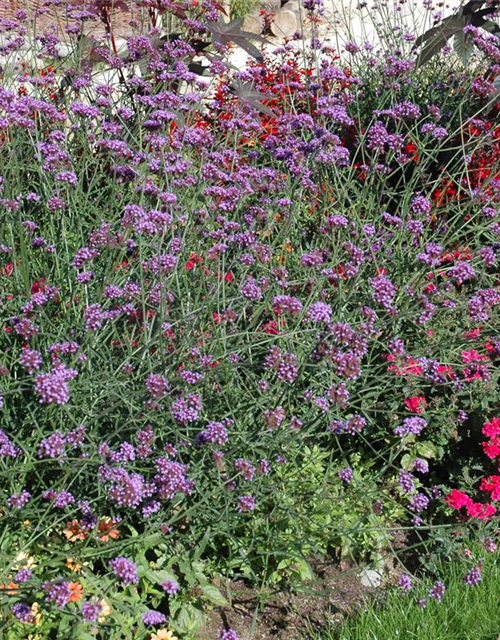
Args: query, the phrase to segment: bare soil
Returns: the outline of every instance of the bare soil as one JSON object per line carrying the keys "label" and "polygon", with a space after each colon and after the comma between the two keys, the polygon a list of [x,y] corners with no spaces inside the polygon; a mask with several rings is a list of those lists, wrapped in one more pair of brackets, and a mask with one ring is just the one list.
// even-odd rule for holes
{"label": "bare soil", "polygon": [[259,594],[255,589],[251,589],[241,581],[228,583],[227,587],[231,594],[231,606],[217,608],[209,614],[206,625],[198,634],[199,640],[216,640],[220,628],[231,628],[237,632],[241,640],[305,640],[311,631],[316,631],[341,625],[344,619],[362,608],[367,598],[371,600],[384,598],[384,588],[395,581],[398,572],[387,566],[381,586],[377,588],[363,586],[360,577],[361,567],[343,568],[339,566],[319,564],[313,567],[316,578],[303,586],[300,592],[285,591],[269,592]]}

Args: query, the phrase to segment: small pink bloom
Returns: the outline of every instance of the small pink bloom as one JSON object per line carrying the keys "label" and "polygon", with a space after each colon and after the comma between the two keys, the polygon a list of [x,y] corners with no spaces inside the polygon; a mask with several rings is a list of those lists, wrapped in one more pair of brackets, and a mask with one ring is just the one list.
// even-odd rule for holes
{"label": "small pink bloom", "polygon": [[500,418],[492,418],[489,422],[485,423],[482,430],[483,435],[492,438],[496,436],[500,433]]}
{"label": "small pink bloom", "polygon": [[493,438],[488,442],[482,442],[484,452],[491,460],[500,456],[500,448],[499,443],[497,438]]}
{"label": "small pink bloom", "polygon": [[444,499],[450,507],[454,509],[459,509],[464,506],[468,506],[472,503],[472,499],[463,492],[456,489],[453,489],[448,496]]}
{"label": "small pink bloom", "polygon": [[479,354],[476,349],[469,349],[471,350],[461,352],[462,359],[464,363],[479,361],[483,360],[488,359],[487,356]]}

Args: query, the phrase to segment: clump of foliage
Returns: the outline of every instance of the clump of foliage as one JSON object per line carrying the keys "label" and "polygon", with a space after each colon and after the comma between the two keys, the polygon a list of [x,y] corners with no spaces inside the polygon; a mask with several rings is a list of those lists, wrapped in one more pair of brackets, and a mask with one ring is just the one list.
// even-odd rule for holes
{"label": "clump of foliage", "polygon": [[259,4],[259,0],[231,0],[230,7],[230,14],[232,18],[239,18],[244,17],[256,8]]}
{"label": "clump of foliage", "polygon": [[[187,638],[203,623],[204,609],[227,602],[220,578],[243,578],[255,585],[290,585],[311,577],[310,556],[350,556],[379,564],[397,529],[423,540],[447,527],[452,512],[443,497],[461,482],[463,463],[476,465],[483,425],[496,414],[499,357],[497,259],[500,231],[500,131],[494,83],[500,52],[498,37],[471,30],[478,54],[466,71],[455,58],[444,56],[416,69],[412,33],[402,32],[398,49],[381,47],[377,54],[348,43],[349,66],[329,44],[314,40],[304,53],[289,43],[273,53],[261,53],[235,23],[223,24],[217,1],[171,2],[148,8],[155,30],[128,38],[126,54],[118,52],[107,7],[69,7],[73,33],[93,14],[109,26],[104,44],[80,38],[66,61],[57,56],[57,37],[49,32],[34,43],[38,52],[19,67],[7,60],[0,90],[0,381],[1,575],[5,595],[0,608],[0,624],[7,640],[33,633],[65,637],[147,638],[156,623]],[[24,44],[25,12],[1,27],[8,33],[3,54],[16,56]],[[244,71],[231,70],[222,57],[234,40],[256,58]],[[487,521],[495,507],[479,505],[468,517]],[[321,2],[307,2],[308,16],[316,22]],[[205,54],[211,78],[203,77],[197,54]],[[162,20],[178,29],[162,36]]]}

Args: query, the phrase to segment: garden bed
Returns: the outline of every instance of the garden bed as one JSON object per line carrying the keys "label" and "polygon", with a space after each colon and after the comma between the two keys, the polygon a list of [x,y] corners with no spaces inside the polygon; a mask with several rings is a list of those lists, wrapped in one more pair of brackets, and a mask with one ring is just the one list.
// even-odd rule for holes
{"label": "garden bed", "polygon": [[[322,1],[303,2],[313,38],[267,50],[237,22],[225,23],[217,0],[165,2],[147,8],[159,30],[127,38],[125,51],[117,49],[107,4],[70,7],[71,16],[83,29],[88,19],[101,20],[108,37],[101,43],[75,37],[69,56],[61,56],[55,32],[31,41],[32,53],[19,65],[30,20],[22,10],[0,24],[6,40],[0,90],[0,540],[0,631],[7,640],[23,638],[191,639],[227,640],[297,636],[362,606],[368,578],[408,595],[414,582],[434,607],[446,599],[444,558],[467,565],[466,586],[478,586],[486,561],[463,546],[466,532],[488,553],[496,548],[495,520],[500,492],[499,362],[500,132],[498,89],[500,42],[490,24],[492,7],[473,6],[440,29],[419,35],[382,7],[378,25],[379,49],[351,41],[339,46],[321,38]],[[234,43],[250,55],[244,69],[235,69],[225,62]]]}

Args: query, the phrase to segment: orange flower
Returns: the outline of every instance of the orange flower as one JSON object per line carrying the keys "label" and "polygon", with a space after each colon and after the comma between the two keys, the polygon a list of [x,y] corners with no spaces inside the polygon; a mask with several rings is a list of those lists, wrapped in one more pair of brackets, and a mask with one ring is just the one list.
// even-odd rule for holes
{"label": "orange flower", "polygon": [[71,592],[69,599],[70,602],[76,602],[83,598],[84,592],[82,585],[78,582],[70,582],[69,584],[69,588]]}
{"label": "orange flower", "polygon": [[19,589],[18,584],[17,584],[13,582],[8,582],[10,583],[0,583],[0,590],[5,590],[6,595],[16,595],[17,593],[18,587]]}
{"label": "orange flower", "polygon": [[82,565],[78,564],[73,558],[67,558],[65,564],[67,568],[74,572],[79,573],[82,568]]}
{"label": "orange flower", "polygon": [[67,538],[70,542],[75,542],[79,540],[84,540],[87,536],[86,532],[82,528],[78,520],[75,519],[70,522],[67,522],[67,527],[63,531],[63,533]]}
{"label": "orange flower", "polygon": [[119,530],[111,528],[116,524],[111,517],[106,517],[100,519],[98,525],[98,531],[101,535],[98,536],[100,541],[107,542],[111,539],[118,539],[120,536]]}

